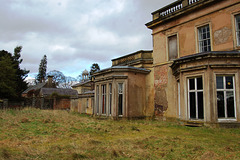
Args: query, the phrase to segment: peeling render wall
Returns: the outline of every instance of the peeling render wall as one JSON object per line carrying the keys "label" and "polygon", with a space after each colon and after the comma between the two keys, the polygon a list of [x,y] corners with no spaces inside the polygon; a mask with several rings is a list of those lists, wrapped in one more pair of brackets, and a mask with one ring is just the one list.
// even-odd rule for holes
{"label": "peeling render wall", "polygon": [[127,92],[128,100],[128,117],[144,117],[145,97],[146,93],[145,80],[146,75],[141,74],[137,73],[128,73],[128,82],[129,80],[128,87],[128,94]]}
{"label": "peeling render wall", "polygon": [[[178,40],[178,48],[179,58],[181,57],[199,53],[198,38],[197,36],[198,32],[197,28],[208,24],[210,28],[210,32],[211,40],[212,51],[226,51],[240,49],[240,47],[236,46],[235,30],[234,17],[235,14],[240,14],[240,5],[239,0],[229,0],[225,1],[221,1],[211,6],[206,6],[203,8],[184,15],[174,19],[166,22],[162,22],[156,27],[152,29],[153,41],[154,45],[153,49],[154,67],[154,85],[155,91],[154,96],[155,115],[163,117],[178,117],[178,90],[177,85],[178,77],[173,76],[171,66],[172,62],[168,60],[168,52],[167,41],[169,36],[177,34]],[[185,85],[186,85],[185,81],[180,83]]]}
{"label": "peeling render wall", "polygon": [[168,65],[161,65],[163,66],[155,67],[154,78],[155,96],[155,100],[154,98],[155,104],[155,115],[159,116],[163,116],[167,109],[168,104],[167,97],[167,90],[166,90],[168,82]]}

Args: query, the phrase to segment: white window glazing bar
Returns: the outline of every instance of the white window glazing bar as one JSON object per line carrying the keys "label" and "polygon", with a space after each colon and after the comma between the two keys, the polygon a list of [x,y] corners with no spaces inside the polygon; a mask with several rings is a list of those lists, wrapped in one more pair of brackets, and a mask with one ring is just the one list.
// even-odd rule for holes
{"label": "white window glazing bar", "polygon": [[[233,81],[233,88],[231,89],[227,89],[227,83],[226,78],[228,75],[226,76],[222,76],[223,78],[223,89],[217,89],[217,93],[219,91],[223,92],[224,100],[224,113],[225,117],[222,119],[223,118],[219,118],[220,122],[222,120],[228,120],[228,112],[227,113],[228,108],[227,97],[227,92],[233,92],[234,104],[234,116],[235,120],[237,116],[236,113],[237,113],[236,106],[236,99],[235,84],[235,76],[231,76]],[[231,119],[230,119],[229,120],[233,120]]]}
{"label": "white window glazing bar", "polygon": [[[198,108],[199,108],[198,104],[199,100],[198,97],[198,93],[202,93],[201,92],[203,93],[203,89],[197,89],[197,79],[201,77],[195,77],[197,78],[192,78],[188,79],[188,98],[189,96],[188,100],[188,104],[189,116],[188,115],[189,119],[191,119],[190,106],[190,93],[195,93],[195,105],[196,107],[195,106],[196,112],[196,119],[199,119],[198,112]],[[190,89],[190,80],[193,79],[194,79],[194,83],[195,89],[193,90]]]}

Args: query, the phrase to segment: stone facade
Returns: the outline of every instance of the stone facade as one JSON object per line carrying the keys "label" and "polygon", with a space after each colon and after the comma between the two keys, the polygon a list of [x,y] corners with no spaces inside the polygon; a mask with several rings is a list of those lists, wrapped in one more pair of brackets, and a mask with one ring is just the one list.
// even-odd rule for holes
{"label": "stone facade", "polygon": [[[240,55],[239,50],[240,49],[239,30],[240,0],[234,0],[228,1],[222,0],[179,0],[152,13],[153,17],[152,21],[145,25],[152,30],[153,40],[154,45],[153,52],[154,79],[155,93],[155,112],[157,116],[168,118],[179,118],[187,123],[198,122],[207,125],[235,124],[239,124],[240,120],[240,105],[239,101],[240,93],[239,89]],[[172,59],[172,53],[176,58]]]}
{"label": "stone facade", "polygon": [[99,116],[110,117],[114,119],[123,118],[133,118],[152,117],[154,114],[154,106],[153,101],[154,90],[152,66],[153,59],[152,58],[152,51],[139,51],[113,60],[112,61],[112,67],[94,73],[95,81],[95,100],[94,115]]}
{"label": "stone facade", "polygon": [[26,106],[29,106],[44,109],[65,109],[69,110],[70,108],[71,97],[72,98],[76,98],[77,96],[77,91],[70,89],[66,89],[56,88],[56,86],[53,82],[53,76],[48,76],[48,81],[46,82],[40,83],[34,86],[30,87],[22,93],[22,97],[24,97],[26,102],[27,102]]}
{"label": "stone facade", "polygon": [[88,74],[85,69],[84,73],[83,71],[83,75],[85,78],[79,83],[71,87],[73,88],[73,89],[78,91],[78,95],[77,98],[72,99],[71,102],[71,111],[79,112],[79,113],[92,115],[93,114],[94,98],[94,82],[88,79]]}

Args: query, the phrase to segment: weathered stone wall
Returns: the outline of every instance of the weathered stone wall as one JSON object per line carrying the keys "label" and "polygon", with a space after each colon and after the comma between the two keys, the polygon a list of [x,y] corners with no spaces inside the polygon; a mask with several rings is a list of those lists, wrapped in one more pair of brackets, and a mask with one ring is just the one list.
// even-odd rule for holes
{"label": "weathered stone wall", "polygon": [[70,110],[74,112],[78,112],[78,99],[71,99],[71,105]]}
{"label": "weathered stone wall", "polygon": [[154,98],[155,104],[155,115],[158,116],[163,116],[164,112],[166,111],[168,106],[167,95],[167,91],[168,75],[168,65],[163,65],[154,68],[154,78],[155,96],[155,100]]}
{"label": "weathered stone wall", "polygon": [[192,11],[192,13],[187,14],[178,17],[163,23],[157,27],[153,28],[153,41],[154,45],[153,49],[154,67],[154,76],[155,98],[154,100],[155,104],[155,114],[160,116],[173,117],[177,117],[177,96],[178,91],[177,88],[177,79],[173,76],[171,68],[168,66],[171,66],[172,62],[168,60],[168,47],[167,45],[168,37],[172,35],[177,34],[178,40],[178,47],[179,57],[181,57],[199,53],[198,38],[198,27],[203,26],[208,24],[210,28],[210,32],[211,40],[212,51],[225,51],[239,49],[236,45],[236,41],[234,29],[235,26],[234,21],[234,16],[236,13],[240,13],[240,4],[238,0],[234,0],[230,1],[221,1],[211,6],[208,6],[198,10]]}
{"label": "weathered stone wall", "polygon": [[62,109],[65,110],[69,109],[70,111],[70,104],[71,100],[69,99],[56,99],[55,97],[54,101],[54,105],[53,109],[56,110],[54,109],[59,110],[59,109],[62,110]]}
{"label": "weathered stone wall", "polygon": [[146,102],[145,102],[146,104],[144,109],[144,113],[146,117],[153,117],[154,115],[154,92],[155,94],[154,89],[154,71],[152,66],[151,68],[147,68],[151,70],[151,72],[150,73],[146,75],[146,85],[145,83],[146,91]]}
{"label": "weathered stone wall", "polygon": [[144,114],[144,110],[146,102],[145,100],[146,92],[145,83],[146,85],[145,76],[144,74],[134,73],[128,73],[128,94],[127,92],[128,98],[128,117],[141,117],[145,116]]}

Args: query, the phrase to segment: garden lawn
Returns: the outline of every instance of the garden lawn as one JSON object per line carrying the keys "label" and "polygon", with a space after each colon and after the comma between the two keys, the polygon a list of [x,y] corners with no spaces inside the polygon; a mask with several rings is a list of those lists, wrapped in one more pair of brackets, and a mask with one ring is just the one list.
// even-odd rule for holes
{"label": "garden lawn", "polygon": [[32,109],[31,108],[20,110],[0,110],[0,159],[27,159],[81,159],[170,159],[174,160],[179,159],[197,159],[201,160],[216,159],[227,159],[231,160],[236,159],[240,159],[240,129],[223,129],[199,127],[195,128],[178,125],[176,122],[167,122],[148,120],[121,120],[117,121],[109,120],[100,120],[93,117],[65,111],[59,111]]}

